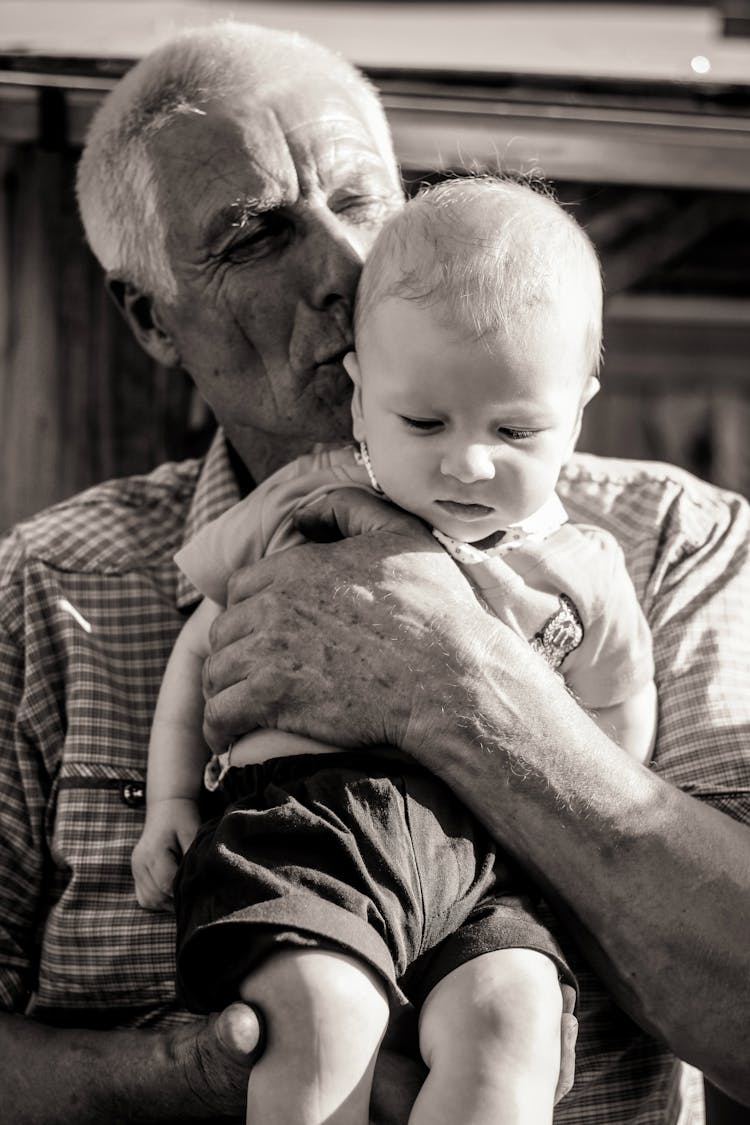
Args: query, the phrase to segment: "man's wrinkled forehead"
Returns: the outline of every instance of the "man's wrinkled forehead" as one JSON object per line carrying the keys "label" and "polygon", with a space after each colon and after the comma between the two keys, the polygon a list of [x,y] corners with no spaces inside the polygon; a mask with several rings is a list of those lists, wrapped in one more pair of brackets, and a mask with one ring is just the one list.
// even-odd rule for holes
{"label": "man's wrinkled forehead", "polygon": [[233,224],[247,214],[294,203],[300,194],[320,188],[327,190],[344,178],[350,182],[374,176],[390,184],[394,175],[371,134],[359,99],[352,90],[330,84],[310,91],[294,87],[276,91],[265,91],[262,100],[256,89],[239,90],[230,98],[216,99],[180,113],[151,140],[150,150],[159,183],[160,196],[172,220],[187,210],[201,212],[199,221],[205,237],[211,241],[227,217]]}

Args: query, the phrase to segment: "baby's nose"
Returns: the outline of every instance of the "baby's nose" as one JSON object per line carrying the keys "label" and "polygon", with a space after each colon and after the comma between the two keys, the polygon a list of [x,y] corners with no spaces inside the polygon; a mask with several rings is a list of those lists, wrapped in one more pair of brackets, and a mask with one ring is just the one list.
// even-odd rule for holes
{"label": "baby's nose", "polygon": [[482,480],[488,480],[494,478],[495,470],[492,452],[486,445],[475,444],[449,450],[444,454],[441,464],[441,472],[447,476],[451,476],[460,481],[467,484]]}

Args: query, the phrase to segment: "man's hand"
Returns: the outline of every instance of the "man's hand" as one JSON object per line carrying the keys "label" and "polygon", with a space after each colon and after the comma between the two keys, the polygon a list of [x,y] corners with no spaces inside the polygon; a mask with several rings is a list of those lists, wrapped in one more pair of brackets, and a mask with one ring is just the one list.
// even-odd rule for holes
{"label": "man's hand", "polygon": [[204,1106],[208,1115],[236,1115],[244,1117],[247,1095],[247,1086],[252,1066],[263,1049],[264,1041],[263,1028],[255,1009],[239,1000],[217,1014],[213,1014],[197,1032],[195,1026],[189,1026],[174,1033],[173,1043],[175,1064],[182,1074],[187,1087],[192,1090],[196,1104]]}
{"label": "man's hand", "polygon": [[430,739],[442,716],[440,699],[454,717],[471,708],[489,644],[502,632],[519,660],[537,660],[524,644],[484,611],[467,580],[421,522],[356,489],[339,490],[298,517],[298,527],[320,539],[350,536],[342,541],[304,544],[237,572],[229,585],[229,608],[214,622],[211,635],[213,654],[205,665],[204,684],[207,699],[204,736],[219,753],[236,737],[255,727],[280,728],[341,746],[391,744],[415,752]]}
{"label": "man's hand", "polygon": [[561,1021],[561,1054],[560,1069],[554,1099],[556,1105],[572,1088],[575,1076],[575,1052],[578,1033],[578,1020],[574,1014],[575,1000],[575,991],[573,987],[567,984],[560,984],[563,996],[563,1007]]}
{"label": "man's hand", "polygon": [[2,1120],[19,1125],[54,1125],[74,1121],[79,1125],[98,1125],[102,1122],[181,1123],[229,1118],[244,1120],[248,1081],[251,1069],[263,1046],[262,1026],[254,1008],[238,1001],[209,1019],[198,1018],[176,1029],[93,1030],[51,1027],[22,1016],[0,1013],[0,1087],[3,1091]]}
{"label": "man's hand", "polygon": [[[423,522],[384,499],[359,489],[342,489],[319,497],[296,512],[293,519],[296,527],[309,541],[321,543],[334,542],[371,532],[389,532],[407,538],[426,534],[427,530]],[[434,544],[430,535],[429,542]]]}

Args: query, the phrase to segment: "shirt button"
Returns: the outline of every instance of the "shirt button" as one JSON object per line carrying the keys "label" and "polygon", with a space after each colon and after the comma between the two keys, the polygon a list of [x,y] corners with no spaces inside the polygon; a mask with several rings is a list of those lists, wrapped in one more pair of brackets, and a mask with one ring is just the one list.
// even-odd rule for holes
{"label": "shirt button", "polygon": [[123,802],[128,806],[134,808],[139,808],[144,806],[145,802],[145,783],[138,781],[124,781],[120,783],[120,792]]}

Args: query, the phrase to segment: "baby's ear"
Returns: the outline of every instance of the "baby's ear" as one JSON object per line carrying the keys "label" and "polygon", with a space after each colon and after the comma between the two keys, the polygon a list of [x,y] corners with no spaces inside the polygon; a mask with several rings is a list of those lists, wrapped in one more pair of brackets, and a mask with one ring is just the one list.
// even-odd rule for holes
{"label": "baby's ear", "polygon": [[353,438],[357,441],[366,441],[362,408],[361,373],[356,353],[352,351],[344,357],[343,364],[353,383],[353,391],[351,404]]}
{"label": "baby's ear", "polygon": [[361,381],[361,374],[357,355],[355,351],[350,351],[343,357],[343,365],[348,374],[355,386],[359,385]]}
{"label": "baby's ear", "polygon": [[581,405],[581,411],[590,402],[599,391],[600,387],[600,381],[596,376],[590,375],[586,382],[582,396]]}
{"label": "baby's ear", "polygon": [[568,445],[565,457],[565,461],[571,456],[574,450],[580,434],[584,409],[598,392],[600,388],[600,381],[596,376],[590,375],[587,380],[582,393],[574,426]]}

